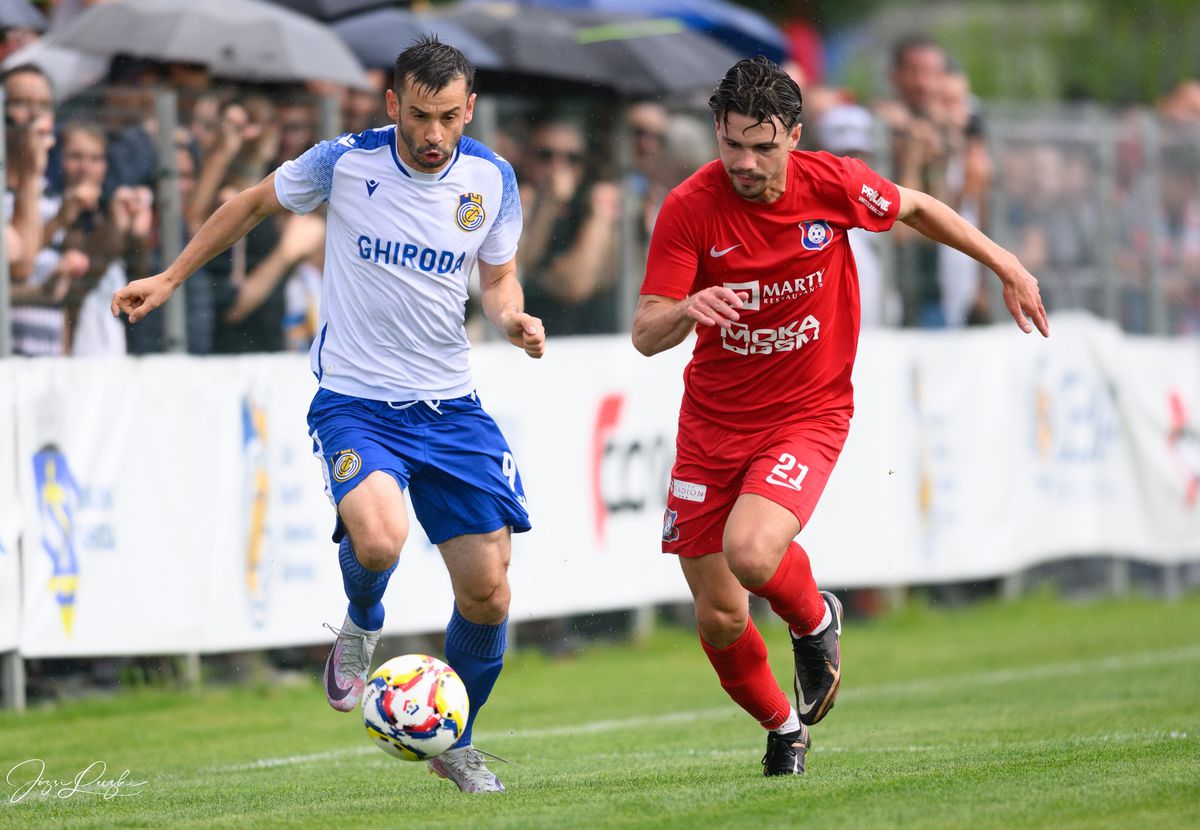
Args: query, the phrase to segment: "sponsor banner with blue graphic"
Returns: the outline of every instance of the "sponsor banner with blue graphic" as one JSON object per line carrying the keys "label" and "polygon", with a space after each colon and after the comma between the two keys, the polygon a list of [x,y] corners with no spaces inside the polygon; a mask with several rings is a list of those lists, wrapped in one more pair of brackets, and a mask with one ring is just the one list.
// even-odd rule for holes
{"label": "sponsor banner with blue graphic", "polygon": [[[304,418],[316,385],[301,355],[238,358],[28,361],[0,364],[0,467],[0,496],[16,472],[19,498],[0,498],[0,647],[18,637],[27,656],[208,652],[327,642],[322,623],[341,624],[345,606],[322,465],[314,457]],[[1200,559],[1200,342],[1132,338],[1089,318],[1058,316],[1050,340],[1023,336],[1010,325],[958,333],[868,332],[862,338],[855,378],[857,409],[844,453],[802,539],[820,582],[833,587],[923,583],[998,576],[1057,557],[1114,553],[1162,563]],[[504,343],[479,347],[473,358],[481,402],[508,437],[513,455],[495,460],[504,475],[523,480],[534,530],[513,538],[513,620],[689,599],[675,557],[659,553],[662,537],[680,532],[666,509],[686,346],[648,360],[635,353],[624,336],[554,340],[543,361],[531,361]],[[451,615],[451,593],[441,558],[415,521],[384,600],[389,634],[440,630]],[[678,482],[692,501],[707,498],[716,482]],[[14,537],[23,532],[20,602],[16,602]]]}
{"label": "sponsor banner with blue graphic", "polygon": [[20,576],[18,544],[21,524],[21,515],[17,484],[17,466],[14,440],[15,434],[14,363],[0,361],[0,651],[11,651],[19,643]]}

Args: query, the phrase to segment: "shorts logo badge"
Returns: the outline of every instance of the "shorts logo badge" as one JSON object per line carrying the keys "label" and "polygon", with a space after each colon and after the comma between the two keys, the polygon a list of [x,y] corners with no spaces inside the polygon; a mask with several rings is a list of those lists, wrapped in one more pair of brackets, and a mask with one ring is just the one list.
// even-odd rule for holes
{"label": "shorts logo badge", "polygon": [[345,450],[335,454],[332,465],[334,479],[339,482],[344,482],[354,477],[361,468],[361,457],[353,450]]}
{"label": "shorts logo badge", "polygon": [[680,535],[678,527],[675,524],[678,516],[677,512],[667,508],[664,515],[664,522],[662,536],[663,542],[673,542],[678,540]]}
{"label": "shorts logo badge", "polygon": [[832,231],[828,223],[822,220],[815,220],[798,223],[803,233],[802,243],[804,248],[811,251],[819,251],[825,248],[832,239]]}
{"label": "shorts logo badge", "polygon": [[704,502],[706,498],[707,486],[703,484],[698,484],[684,481],[677,479],[672,479],[672,493],[678,499],[700,503]]}
{"label": "shorts logo badge", "polygon": [[478,229],[485,221],[486,215],[483,205],[483,196],[476,193],[466,193],[459,196],[459,203],[456,213],[456,221],[461,230],[469,232]]}

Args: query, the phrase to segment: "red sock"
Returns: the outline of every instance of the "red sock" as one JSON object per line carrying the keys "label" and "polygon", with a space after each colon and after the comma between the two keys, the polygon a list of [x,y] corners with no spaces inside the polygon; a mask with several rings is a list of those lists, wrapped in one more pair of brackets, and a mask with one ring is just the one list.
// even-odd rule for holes
{"label": "red sock", "polygon": [[723,649],[712,648],[701,636],[701,644],[719,678],[721,685],[732,699],[768,729],[775,729],[786,721],[791,711],[791,704],[776,680],[768,663],[766,646],[753,621],[749,620],[745,632],[731,645]]}
{"label": "red sock", "polygon": [[767,600],[774,612],[790,625],[794,633],[803,636],[819,625],[824,616],[827,606],[818,589],[812,574],[809,558],[801,546],[793,541],[786,550],[777,571],[768,582],[757,588],[749,589],[753,593]]}

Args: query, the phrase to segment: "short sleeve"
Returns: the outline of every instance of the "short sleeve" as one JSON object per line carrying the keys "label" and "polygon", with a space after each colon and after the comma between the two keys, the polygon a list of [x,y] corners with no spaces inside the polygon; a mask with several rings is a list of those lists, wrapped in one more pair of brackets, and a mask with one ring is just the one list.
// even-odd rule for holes
{"label": "short sleeve", "polygon": [[698,248],[695,242],[695,230],[689,220],[689,213],[681,199],[673,192],[667,196],[656,218],[650,241],[646,272],[641,291],[642,295],[655,295],[681,299],[688,296],[697,274],[699,266]]}
{"label": "short sleeve", "polygon": [[494,265],[500,265],[508,262],[515,256],[522,231],[523,221],[521,203],[515,173],[511,165],[504,159],[498,156],[492,157],[501,174],[502,180],[502,190],[500,203],[495,220],[479,250],[479,257],[483,262]]}
{"label": "short sleeve", "polygon": [[329,199],[332,187],[334,167],[341,156],[355,146],[353,135],[348,134],[335,141],[324,141],[315,145],[297,158],[287,161],[277,169],[274,180],[276,195],[282,205],[290,211],[302,214],[310,212]]}
{"label": "short sleeve", "polygon": [[851,226],[877,232],[889,230],[896,222],[900,205],[899,191],[895,184],[874,171],[861,161],[853,158],[840,158],[845,191],[849,201],[849,217]]}

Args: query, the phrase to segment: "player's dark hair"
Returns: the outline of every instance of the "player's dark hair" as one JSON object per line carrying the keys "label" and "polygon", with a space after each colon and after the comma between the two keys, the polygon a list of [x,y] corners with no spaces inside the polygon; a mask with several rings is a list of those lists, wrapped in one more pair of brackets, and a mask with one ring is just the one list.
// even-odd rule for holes
{"label": "player's dark hair", "polygon": [[790,131],[799,121],[803,103],[801,90],[794,80],[776,64],[765,57],[760,56],[750,59],[744,59],[733,65],[718,84],[709,100],[709,106],[717,122],[724,124],[731,112],[755,119],[755,125],[770,122],[772,118],[778,118],[785,130]]}
{"label": "player's dark hair", "polygon": [[925,34],[912,34],[902,38],[894,44],[892,52],[892,68],[897,69],[907,57],[910,52],[928,49],[936,50],[944,54],[944,47],[935,39]]}
{"label": "player's dark hair", "polygon": [[431,92],[436,92],[444,88],[460,75],[465,80],[468,95],[474,90],[475,68],[465,56],[455,47],[440,42],[435,35],[421,35],[414,43],[399,54],[394,65],[394,91],[398,97],[402,91],[406,80],[411,79],[415,85]]}

